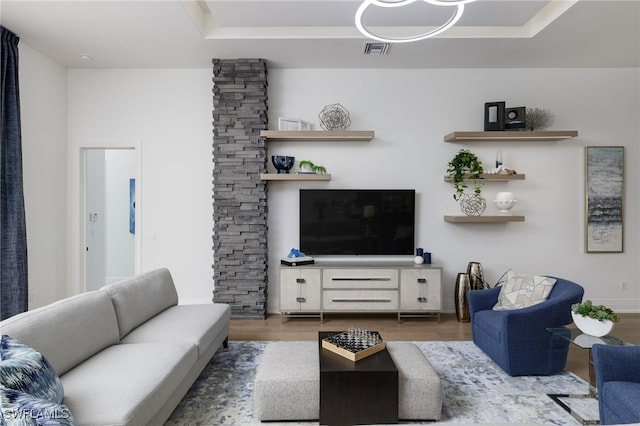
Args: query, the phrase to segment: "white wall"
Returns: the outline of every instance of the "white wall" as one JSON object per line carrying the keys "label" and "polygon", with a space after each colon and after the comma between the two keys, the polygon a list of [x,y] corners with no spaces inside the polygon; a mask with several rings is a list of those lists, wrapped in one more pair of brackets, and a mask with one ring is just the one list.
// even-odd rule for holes
{"label": "white wall", "polygon": [[140,175],[137,187],[139,219],[137,223],[137,231],[141,239],[140,254],[140,272],[166,266],[171,271],[182,302],[209,302],[212,297],[212,147],[212,120],[211,69],[168,70],[69,70],[69,181],[70,201],[69,208],[71,272],[71,292],[78,292],[81,288],[80,262],[82,258],[79,218],[80,204],[80,151],[82,146],[120,147],[134,144],[140,158]]}
{"label": "white wall", "polygon": [[[294,117],[313,122],[319,130],[318,112],[326,105],[338,102],[350,111],[351,130],[375,130],[376,136],[370,143],[269,143],[269,154],[285,154],[324,165],[333,176],[329,183],[269,182],[269,311],[278,311],[278,259],[298,244],[298,188],[305,187],[349,188],[415,188],[417,192],[417,245],[432,253],[433,261],[443,266],[443,301],[445,310],[453,312],[453,291],[456,274],[465,271],[468,261],[482,262],[488,280],[496,280],[508,267],[516,271],[554,275],[574,280],[586,288],[586,297],[611,306],[620,311],[640,311],[639,262],[640,257],[638,184],[639,94],[638,70],[571,69],[435,70],[328,70],[272,69],[269,73],[269,118],[272,129],[277,129],[277,116]],[[590,145],[624,145],[626,160],[625,248],[623,254],[586,254],[584,248],[584,147]],[[500,191],[512,191],[519,201],[512,213],[526,215],[525,223],[491,224],[450,224],[443,221],[444,214],[460,214],[458,205],[452,198],[453,186],[442,181],[448,162],[459,149],[467,148],[478,154],[487,167],[492,167],[498,146],[502,148],[505,165],[527,175],[523,182],[489,183],[483,188],[488,202]],[[443,142],[443,135],[456,130],[483,130],[484,102],[503,100],[510,106],[545,107],[556,114],[555,130],[579,130],[579,137],[565,142],[487,143],[452,144]],[[620,281],[627,282],[627,291],[619,291]],[[487,214],[498,209],[490,203]]]}
{"label": "white wall", "polygon": [[66,287],[67,279],[67,246],[66,223],[67,199],[66,163],[67,121],[67,69],[21,42],[19,46],[19,67],[24,183],[28,252],[28,280],[30,299],[29,307],[34,308],[45,305],[68,295]]}
{"label": "white wall", "polygon": [[[417,244],[432,252],[434,261],[444,266],[444,309],[453,311],[453,285],[456,273],[465,269],[468,261],[482,261],[488,280],[496,279],[505,269],[561,276],[583,284],[587,297],[622,311],[640,311],[639,269],[640,251],[638,153],[639,70],[580,69],[434,70],[332,70],[270,69],[269,78],[270,127],[277,127],[277,116],[298,117],[318,124],[317,114],[324,105],[340,101],[351,113],[352,129],[376,130],[376,139],[367,143],[269,143],[270,154],[284,153],[325,165],[334,178],[329,183],[306,183],[282,182],[269,184],[270,223],[269,247],[270,263],[269,312],[278,312],[277,272],[279,259],[298,243],[297,191],[301,186],[338,188],[413,187],[418,192]],[[31,170],[31,182],[40,182],[44,173],[61,173],[68,168],[69,205],[56,221],[46,215],[30,220],[55,237],[60,229],[47,223],[64,224],[64,214],[68,214],[69,287],[61,277],[55,281],[58,297],[80,291],[79,178],[80,146],[124,145],[133,140],[140,146],[141,271],[167,266],[173,273],[181,299],[188,301],[210,300],[212,287],[211,124],[211,69],[168,70],[68,70],[68,160],[57,157],[55,170]],[[584,252],[584,147],[594,145],[625,145],[626,162],[625,251],[621,254],[588,254]],[[494,224],[451,224],[443,222],[443,215],[459,213],[451,185],[442,181],[447,161],[462,147],[473,149],[487,164],[494,162],[496,147],[502,147],[505,164],[526,175],[526,181],[488,184],[484,192],[489,201],[499,191],[510,190],[520,199],[513,212],[527,216],[524,223]],[[580,137],[566,142],[457,144],[442,143],[443,135],[455,130],[482,130],[484,101],[506,100],[508,106],[537,106],[551,109],[556,115],[555,129],[580,131]],[[52,192],[29,187],[31,203],[42,194],[65,192],[46,181]],[[54,269],[61,264],[44,255],[30,258]],[[38,131],[35,117],[22,125]],[[47,150],[51,132],[44,132],[48,137],[38,141]],[[627,291],[618,290],[620,281],[627,281]],[[59,256],[52,246],[46,253]]]}

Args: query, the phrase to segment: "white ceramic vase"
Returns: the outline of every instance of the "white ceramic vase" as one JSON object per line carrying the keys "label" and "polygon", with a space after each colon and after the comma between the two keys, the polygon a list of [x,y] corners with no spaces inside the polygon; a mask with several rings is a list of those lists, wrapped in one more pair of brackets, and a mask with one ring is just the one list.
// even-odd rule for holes
{"label": "white ceramic vase", "polygon": [[575,312],[571,312],[573,320],[576,325],[583,333],[591,336],[600,337],[607,335],[613,327],[613,322],[609,320],[604,320],[602,321],[588,317],[577,314]]}
{"label": "white ceramic vase", "polygon": [[500,192],[496,195],[496,199],[492,202],[496,203],[501,215],[511,215],[510,211],[514,204],[518,201],[514,199],[514,195],[510,192]]}

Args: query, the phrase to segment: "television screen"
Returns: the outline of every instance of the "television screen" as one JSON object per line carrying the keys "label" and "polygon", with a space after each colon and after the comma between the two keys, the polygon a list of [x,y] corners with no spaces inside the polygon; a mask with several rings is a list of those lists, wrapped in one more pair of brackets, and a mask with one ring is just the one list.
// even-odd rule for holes
{"label": "television screen", "polygon": [[300,250],[309,256],[318,255],[412,255],[414,250],[415,210],[415,190],[403,189],[369,189],[363,190],[341,189],[300,189]]}

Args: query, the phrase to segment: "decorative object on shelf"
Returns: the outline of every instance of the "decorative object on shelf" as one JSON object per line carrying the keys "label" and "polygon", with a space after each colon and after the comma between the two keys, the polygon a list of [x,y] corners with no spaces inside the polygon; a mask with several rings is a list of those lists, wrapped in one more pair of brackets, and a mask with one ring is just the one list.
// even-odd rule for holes
{"label": "decorative object on shelf", "polygon": [[526,119],[526,107],[513,107],[505,109],[505,130],[524,130],[526,125],[525,121]]}
{"label": "decorative object on shelf", "polygon": [[312,162],[308,160],[301,160],[299,163],[299,173],[306,174],[324,174],[327,172],[325,166],[316,165]]}
{"label": "decorative object on shelf", "polygon": [[585,247],[587,253],[618,253],[623,252],[623,241],[624,181],[624,146],[587,146],[585,150],[585,186],[586,190]]}
{"label": "decorative object on shelf", "polygon": [[448,164],[446,173],[452,177],[455,191],[453,197],[457,202],[462,196],[467,186],[465,179],[470,179],[473,183],[474,189],[474,193],[479,196],[481,195],[482,182],[481,179],[484,172],[482,164],[475,154],[466,149],[461,149]]}
{"label": "decorative object on shelf", "polygon": [[422,264],[424,263],[424,259],[423,256],[415,256],[414,259],[414,263],[418,265]]}
{"label": "decorative object on shelf", "polygon": [[430,264],[432,263],[431,254],[430,252],[424,252],[423,256],[424,260],[424,264]]}
{"label": "decorative object on shelf", "polygon": [[501,148],[498,148],[496,154],[496,168],[498,171],[502,169],[503,161],[502,151]]}
{"label": "decorative object on shelf", "polygon": [[470,286],[470,290],[479,290],[484,289],[484,285],[485,281],[484,280],[483,269],[481,263],[472,261],[468,263],[467,270],[467,275],[469,276]]}
{"label": "decorative object on shelf", "polygon": [[423,256],[424,251],[423,248],[419,247],[417,248],[416,249],[416,256]]}
{"label": "decorative object on shelf", "polygon": [[550,110],[534,107],[526,110],[526,129],[530,131],[539,130],[543,130],[551,126],[555,120],[555,116]]}
{"label": "decorative object on shelf", "polygon": [[455,284],[455,309],[458,322],[466,323],[470,321],[470,316],[468,298],[468,293],[470,289],[470,282],[469,275],[465,273],[458,273]]}
{"label": "decorative object on shelf", "polygon": [[320,126],[325,130],[329,131],[342,130],[346,130],[351,124],[349,113],[340,103],[335,103],[324,107],[319,114],[320,122]]}
{"label": "decorative object on shelf", "polygon": [[278,119],[278,130],[283,131],[306,131],[311,130],[311,123],[304,121],[300,119],[280,117]]}
{"label": "decorative object on shelf", "polygon": [[498,168],[486,170],[486,174],[491,175],[499,175],[497,174],[504,175],[516,175],[517,173],[515,170],[508,168],[503,165]]}
{"label": "decorative object on shelf", "polygon": [[277,155],[272,155],[271,159],[274,166],[279,174],[288,174],[291,169],[295,163],[295,157],[291,156]]}
{"label": "decorative object on shelf", "polygon": [[424,0],[426,3],[437,6],[455,6],[451,16],[445,23],[426,32],[417,35],[392,37],[377,35],[368,30],[362,20],[364,14],[368,8],[372,5],[385,8],[392,8],[405,6],[415,2],[417,0],[364,0],[358,8],[355,15],[355,24],[360,33],[369,38],[383,42],[396,43],[402,43],[418,41],[432,37],[445,31],[452,27],[462,16],[464,12],[464,4],[476,1],[474,0]]}
{"label": "decorative object on shelf", "polygon": [[613,327],[613,324],[620,321],[620,317],[612,310],[603,305],[594,305],[591,300],[587,300],[581,303],[577,303],[571,306],[571,312],[573,320],[576,325],[583,333],[597,337],[601,337],[609,333]]}
{"label": "decorative object on shelf", "polygon": [[496,199],[493,201],[499,209],[500,214],[509,215],[511,214],[510,210],[511,210],[514,204],[517,203],[512,192],[500,192],[496,195]]}
{"label": "decorative object on shelf", "polygon": [[484,131],[500,131],[505,130],[505,104],[504,100],[499,102],[489,102],[485,103]]}
{"label": "decorative object on shelf", "polygon": [[475,193],[467,193],[462,196],[460,200],[460,207],[463,213],[464,213],[468,216],[481,216],[484,212],[486,208],[486,201],[484,197]]}

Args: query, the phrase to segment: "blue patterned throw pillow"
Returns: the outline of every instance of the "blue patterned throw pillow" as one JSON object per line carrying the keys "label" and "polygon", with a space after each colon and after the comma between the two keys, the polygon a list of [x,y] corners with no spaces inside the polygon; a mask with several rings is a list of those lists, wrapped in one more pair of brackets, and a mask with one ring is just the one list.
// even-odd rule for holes
{"label": "blue patterned throw pillow", "polygon": [[22,392],[32,396],[59,404],[63,402],[64,392],[61,381],[53,368],[43,355],[18,340],[2,334],[0,341],[0,386]]}
{"label": "blue patterned throw pillow", "polygon": [[76,426],[76,422],[68,408],[64,405],[47,400],[35,397],[20,391],[0,386],[0,425],[13,426]]}

